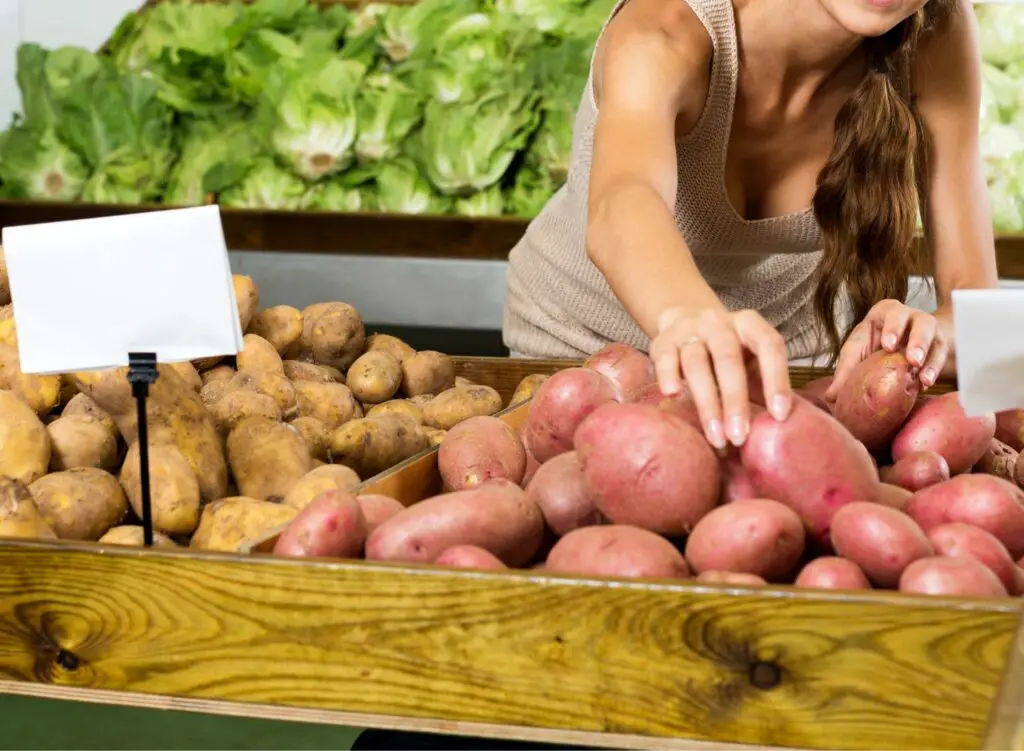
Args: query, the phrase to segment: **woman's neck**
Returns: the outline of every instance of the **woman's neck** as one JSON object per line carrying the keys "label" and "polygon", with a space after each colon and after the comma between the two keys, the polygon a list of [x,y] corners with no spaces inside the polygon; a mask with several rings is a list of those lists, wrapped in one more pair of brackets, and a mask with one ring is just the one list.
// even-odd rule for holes
{"label": "woman's neck", "polygon": [[842,68],[844,63],[860,46],[863,40],[840,25],[819,0],[734,0],[739,46],[745,68],[756,80],[760,90],[776,91],[779,97],[787,99],[810,98]]}

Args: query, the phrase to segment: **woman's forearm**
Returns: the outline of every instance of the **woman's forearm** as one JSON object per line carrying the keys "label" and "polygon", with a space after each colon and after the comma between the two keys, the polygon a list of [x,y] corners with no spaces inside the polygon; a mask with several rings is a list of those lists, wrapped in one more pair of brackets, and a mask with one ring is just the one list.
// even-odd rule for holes
{"label": "woman's forearm", "polygon": [[708,308],[723,308],[721,301],[703,278],[663,199],[653,187],[639,182],[617,186],[594,204],[588,227],[588,253],[626,309],[647,335],[653,339],[658,334],[660,317],[667,309],[682,308],[695,313]]}

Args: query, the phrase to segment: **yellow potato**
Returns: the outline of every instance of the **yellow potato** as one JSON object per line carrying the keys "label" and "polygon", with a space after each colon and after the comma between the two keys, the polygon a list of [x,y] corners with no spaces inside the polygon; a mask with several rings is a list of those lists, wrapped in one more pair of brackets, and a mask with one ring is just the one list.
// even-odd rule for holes
{"label": "yellow potato", "polygon": [[260,417],[251,417],[243,420],[232,430],[227,440],[228,458],[237,487],[244,496],[269,501],[279,502],[298,481],[312,469],[312,457],[300,432],[289,425]]}
{"label": "yellow potato", "polygon": [[[150,492],[153,528],[170,535],[186,535],[192,533],[198,524],[201,501],[200,485],[192,468],[183,453],[173,444],[151,444],[149,448]],[[139,446],[137,442],[131,445],[121,471],[121,482],[136,515],[141,519],[143,515],[140,475]]]}
{"label": "yellow potato", "polygon": [[279,373],[284,376],[284,368],[281,358],[273,344],[260,336],[251,333],[245,335],[243,341],[243,350],[237,356],[237,367],[239,371],[263,371]]}
{"label": "yellow potato", "polygon": [[427,436],[430,446],[435,447],[440,446],[444,439],[448,431],[436,428],[424,426],[423,430]]}
{"label": "yellow potato", "polygon": [[248,329],[249,333],[257,335],[268,341],[275,348],[279,355],[283,355],[300,338],[303,327],[303,319],[302,312],[291,306],[281,305],[258,311],[253,317]]}
{"label": "yellow potato", "polygon": [[531,400],[537,390],[550,376],[542,374],[532,374],[523,378],[517,387],[509,404],[510,406],[522,403]]}
{"label": "yellow potato", "polygon": [[118,458],[117,434],[109,429],[101,419],[87,415],[63,415],[45,426],[51,442],[50,472],[57,472],[85,467],[112,471],[117,468]]}
{"label": "yellow potato", "polygon": [[0,476],[5,476],[29,485],[46,473],[50,462],[51,448],[50,439],[45,427],[36,414],[11,391],[0,390]]}
{"label": "yellow potato", "polygon": [[86,416],[100,420],[104,427],[116,437],[120,434],[117,425],[109,413],[101,408],[87,395],[83,393],[78,393],[66,404],[61,413],[61,417]]}
{"label": "yellow potato", "polygon": [[429,394],[424,394],[407,397],[407,401],[421,408],[423,408],[433,400],[436,396]]}
{"label": "yellow potato", "polygon": [[423,408],[411,400],[404,399],[395,399],[372,406],[367,413],[367,416],[375,416],[392,413],[403,414],[412,418],[422,425],[424,418]]}
{"label": "yellow potato", "polygon": [[402,361],[403,381],[402,385],[403,393],[408,396],[435,395],[455,386],[455,374],[454,365],[449,357],[441,353],[433,351],[422,351]]}
{"label": "yellow potato", "polygon": [[319,495],[330,490],[339,490],[347,492],[353,492],[361,481],[357,473],[349,467],[341,465],[325,465],[313,469],[297,482],[284,497],[283,503],[299,510],[303,509]]}
{"label": "yellow potato", "polygon": [[62,380],[60,375],[44,375],[26,374],[21,370],[16,345],[6,345],[0,351],[0,386],[4,386],[14,393],[40,417],[48,415],[60,403],[62,391]]}
{"label": "yellow potato", "polygon": [[387,401],[397,393],[402,381],[402,371],[400,362],[388,352],[379,350],[367,352],[359,357],[353,362],[346,375],[346,384],[356,398],[364,404],[376,404]]}
{"label": "yellow potato", "polygon": [[[236,274],[231,277],[234,291],[241,329],[245,333],[258,307],[259,301],[259,291],[251,277]],[[216,366],[225,358],[221,356],[197,360],[193,363],[198,371],[203,372]]]}
{"label": "yellow potato", "polygon": [[399,338],[389,335],[376,333],[366,338],[365,348],[367,352],[374,351],[385,351],[392,355],[400,363],[406,359],[416,354],[416,350]]}
{"label": "yellow potato", "polygon": [[445,430],[449,430],[458,424],[472,417],[490,415],[501,410],[502,402],[500,395],[494,389],[484,386],[472,386],[470,387],[457,387],[444,391],[432,400],[424,409],[424,423],[429,426]]}
{"label": "yellow potato", "polygon": [[[212,416],[196,394],[170,366],[159,365],[159,379],[151,386],[147,405],[150,443],[154,445],[171,444],[177,447],[192,468],[199,485],[203,502],[210,502],[224,496],[227,486],[227,467],[224,456],[223,443]],[[107,371],[78,373],[74,377],[79,387],[114,418],[121,434],[129,445],[136,441],[136,407],[126,375],[126,368]]]}
{"label": "yellow potato", "polygon": [[329,454],[330,432],[323,422],[313,417],[306,416],[293,419],[289,424],[301,434],[314,461],[329,462]]}
{"label": "yellow potato", "polygon": [[463,377],[456,377],[455,382],[455,387],[460,388],[464,388],[471,387],[475,385],[472,381]]}
{"label": "yellow potato", "polygon": [[119,522],[127,513],[128,501],[116,477],[104,470],[88,467],[48,474],[31,485],[29,489],[38,510],[51,529],[62,539],[96,541]]}
{"label": "yellow potato", "polygon": [[362,410],[349,388],[341,383],[320,383],[309,381],[294,382],[294,388],[297,395],[299,416],[313,417],[321,421],[329,430],[333,430],[354,418],[362,416]]}
{"label": "yellow potato", "polygon": [[282,373],[269,371],[240,371],[226,387],[228,391],[237,389],[255,391],[273,398],[281,410],[282,418],[286,420],[292,419],[300,414],[296,388]]}
{"label": "yellow potato", "polygon": [[226,364],[219,365],[206,371],[201,374],[202,383],[204,387],[211,382],[220,381],[230,381],[234,376],[236,371],[232,366]]}
{"label": "yellow potato", "polygon": [[224,396],[239,389],[238,384],[233,375],[231,379],[225,379],[221,378],[207,382],[202,388],[199,393],[200,400],[208,409],[212,409]]}
{"label": "yellow potato", "polygon": [[56,539],[56,535],[47,524],[38,510],[27,487],[20,481],[4,476],[0,472],[0,538]]}
{"label": "yellow potato", "polygon": [[226,437],[237,424],[248,417],[259,416],[278,421],[282,419],[281,409],[276,401],[271,397],[259,392],[239,389],[228,393],[216,402],[210,409],[221,434]]}
{"label": "yellow potato", "polygon": [[201,550],[231,552],[237,550],[242,543],[267,533],[290,522],[298,513],[297,509],[277,503],[268,502],[248,497],[229,497],[210,504],[204,508],[199,526],[192,538],[190,547]]}
{"label": "yellow potato", "polygon": [[203,381],[199,373],[191,362],[184,362],[170,363],[170,367],[174,369],[190,388],[197,393],[200,391],[203,385]]}
{"label": "yellow potato", "polygon": [[362,352],[365,341],[365,331],[362,320],[354,307],[345,303],[337,302],[311,306],[303,311],[304,329],[299,341],[301,350],[311,354],[313,362],[334,367],[345,372]]}
{"label": "yellow potato", "polygon": [[[144,530],[142,526],[126,525],[112,528],[97,541],[101,544],[119,546],[140,547],[144,546]],[[181,547],[167,536],[154,530],[153,539],[153,547],[157,549],[176,549]]]}
{"label": "yellow potato", "polygon": [[345,377],[341,372],[334,368],[296,360],[285,360],[283,363],[285,376],[292,381],[308,381],[320,383],[344,383]]}
{"label": "yellow potato", "polygon": [[397,414],[384,414],[379,416],[352,420],[336,430],[331,436],[331,454],[334,462],[353,468],[364,480],[383,471],[429,447],[429,441],[422,427],[408,416]]}

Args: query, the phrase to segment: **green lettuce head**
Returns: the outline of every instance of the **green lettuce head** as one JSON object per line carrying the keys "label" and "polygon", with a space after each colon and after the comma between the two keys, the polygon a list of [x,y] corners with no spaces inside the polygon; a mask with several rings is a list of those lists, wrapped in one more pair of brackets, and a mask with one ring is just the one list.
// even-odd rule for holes
{"label": "green lettuce head", "polygon": [[146,202],[144,195],[139,189],[129,183],[119,180],[116,175],[102,170],[93,174],[86,182],[79,198],[80,202],[100,204],[141,204]]}
{"label": "green lettuce head", "polygon": [[523,148],[539,124],[538,95],[534,89],[511,75],[494,82],[490,91],[471,101],[446,104],[433,100],[427,103],[423,128],[415,148],[426,176],[442,194],[467,197],[492,186],[502,179],[518,152]]}
{"label": "green lettuce head", "polygon": [[416,165],[410,158],[400,157],[394,160],[382,163],[377,179],[379,208],[383,212],[409,214],[437,214],[446,213],[451,207],[450,199],[439,196],[427,180],[423,178]]}
{"label": "green lettuce head", "polygon": [[17,81],[21,95],[24,114],[23,120],[31,128],[42,130],[53,127],[60,120],[62,103],[80,87],[86,85],[103,71],[100,59],[89,51],[75,47],[62,47],[50,52],[35,44],[27,43],[19,46],[17,53]]}
{"label": "green lettuce head", "polygon": [[357,110],[358,134],[355,146],[356,155],[361,163],[392,159],[399,155],[403,141],[422,119],[423,103],[417,93],[389,73],[370,75],[357,97]]}
{"label": "green lettuce head", "polygon": [[985,62],[1001,67],[1024,61],[1024,13],[1019,6],[1008,2],[980,5],[975,8],[980,36],[980,45],[982,57]]}
{"label": "green lettuce head", "polygon": [[53,130],[35,131],[23,126],[15,126],[0,136],[0,182],[4,183],[6,196],[37,200],[74,201],[80,196],[89,174],[88,166],[59,140]]}
{"label": "green lettuce head", "polygon": [[354,212],[372,212],[377,210],[376,194],[371,183],[351,187],[341,180],[333,179],[324,182],[316,186],[311,193],[307,210],[356,213]]}
{"label": "green lettuce head", "polygon": [[559,188],[559,184],[552,179],[547,169],[540,164],[538,159],[530,153],[516,174],[514,183],[505,192],[505,209],[510,214],[525,219],[532,219],[537,216]]}
{"label": "green lettuce head", "polygon": [[308,200],[309,189],[303,181],[290,172],[280,167],[271,160],[263,158],[257,161],[241,182],[220,194],[218,203],[224,207],[279,210],[298,210],[304,208]]}
{"label": "green lettuce head", "polygon": [[454,210],[456,214],[473,217],[500,216],[504,210],[504,198],[500,185],[494,185],[469,197],[456,199],[454,206]]}
{"label": "green lettuce head", "polygon": [[253,137],[251,123],[238,112],[232,117],[209,120],[197,120],[187,124],[182,144],[180,158],[172,170],[163,203],[171,205],[191,206],[204,204],[209,196],[224,192],[241,181],[249,170],[251,162],[257,153],[257,146]]}
{"label": "green lettuce head", "polygon": [[480,10],[482,6],[478,0],[421,0],[412,4],[390,6],[383,18],[380,46],[388,57],[395,62],[403,62],[419,50],[427,47],[462,17]]}
{"label": "green lettuce head", "polygon": [[357,132],[356,93],[366,69],[358,62],[330,55],[315,58],[298,68],[279,67],[270,74],[260,104],[260,122],[268,143],[277,157],[297,175],[309,181],[316,181],[343,170],[353,161],[353,149]]}

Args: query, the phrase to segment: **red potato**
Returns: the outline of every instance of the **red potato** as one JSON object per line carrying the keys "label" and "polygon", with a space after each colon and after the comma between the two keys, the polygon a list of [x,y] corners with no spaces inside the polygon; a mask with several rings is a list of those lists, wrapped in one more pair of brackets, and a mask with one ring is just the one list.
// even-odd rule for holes
{"label": "red potato", "polygon": [[867,577],[857,564],[847,559],[829,556],[824,556],[811,561],[801,570],[794,583],[795,587],[806,588],[846,590],[856,590],[871,589],[872,587]]}
{"label": "red potato", "polygon": [[329,490],[319,495],[300,512],[281,534],[273,550],[274,555],[292,557],[323,557],[360,558],[367,535],[367,525],[356,496],[342,490]]}
{"label": "red potato", "polygon": [[687,386],[683,384],[683,390],[680,394],[673,396],[667,396],[662,393],[658,384],[654,383],[642,388],[631,396],[630,402],[644,404],[656,407],[664,411],[678,415],[699,430],[704,431],[697,407]]}
{"label": "red potato", "polygon": [[720,486],[719,467],[716,455],[699,431],[677,415],[643,404],[606,404],[595,411],[580,425],[575,438],[575,447],[582,463],[586,485],[599,511],[615,524],[630,525],[667,535],[685,534],[716,505]]}
{"label": "red potato", "polygon": [[993,414],[972,418],[965,416],[956,391],[929,399],[917,407],[892,441],[892,458],[896,462],[913,453],[930,450],[946,458],[951,476],[968,471],[981,459],[995,434],[996,420]]}
{"label": "red potato", "polygon": [[499,419],[491,416],[477,416],[461,422],[448,431],[441,444],[438,456],[438,467],[446,488],[452,490],[461,490],[475,487],[491,479],[502,478],[521,484],[526,468],[526,452],[514,429]]}
{"label": "red potato", "polygon": [[1015,409],[1002,412],[996,414],[996,430],[995,437],[1017,452],[1024,450],[1024,410]]}
{"label": "red potato", "polygon": [[933,451],[921,451],[905,455],[893,465],[882,472],[881,478],[884,482],[901,487],[913,492],[921,489],[950,479],[950,468],[945,458],[940,454]]}
{"label": "red potato", "polygon": [[600,525],[604,520],[586,487],[582,464],[577,453],[573,451],[558,456],[541,466],[526,489],[527,497],[539,507],[549,528],[560,537],[580,527]]}
{"label": "red potato", "polygon": [[858,364],[839,388],[832,412],[837,420],[843,425],[872,452],[885,448],[904,424],[914,407],[920,386],[916,371],[902,352],[890,353],[879,349]]}
{"label": "red potato", "polygon": [[878,501],[881,505],[898,510],[898,511],[905,512],[910,500],[914,496],[912,492],[902,487],[884,482],[880,484],[880,492]]}
{"label": "red potato", "polygon": [[754,574],[729,571],[715,570],[711,570],[700,573],[696,578],[697,582],[702,583],[719,584],[741,586],[767,586],[768,582],[763,578]]}
{"label": "red potato", "polygon": [[627,525],[611,525],[578,528],[556,542],[547,558],[545,570],[554,573],[635,578],[685,578],[689,576],[689,570],[683,557],[669,541],[650,531]]}
{"label": "red potato", "polygon": [[596,371],[606,376],[615,386],[622,401],[630,401],[632,396],[646,386],[656,383],[657,377],[653,362],[650,357],[631,346],[623,343],[614,343],[608,345],[592,356],[584,363],[583,367]]}
{"label": "red potato", "polygon": [[1024,493],[1016,486],[995,476],[982,474],[968,474],[955,477],[950,480],[918,491],[907,505],[907,512],[927,534],[937,526],[954,522],[965,523],[985,530],[1000,540],[1014,558],[1024,555]]}
{"label": "red potato", "polygon": [[743,465],[738,451],[730,447],[727,454],[719,459],[719,463],[721,475],[721,482],[720,503],[729,503],[740,500],[744,500],[757,498],[757,492],[749,475]]}
{"label": "red potato", "polygon": [[618,401],[618,392],[613,383],[605,376],[592,370],[583,368],[570,368],[554,374],[540,386],[534,397],[524,430],[525,440],[535,457],[542,464],[558,454],[573,450],[573,438],[578,427],[590,414],[603,404]]}
{"label": "red potato", "polygon": [[767,412],[760,413],[752,420],[750,434],[740,450],[743,463],[760,497],[776,499],[798,512],[814,542],[828,547],[831,518],[845,504],[858,501],[879,501],[880,492],[877,468],[863,445],[832,417],[799,397],[795,397],[791,413],[785,421],[777,421]]}
{"label": "red potato", "polygon": [[965,557],[930,557],[917,560],[904,571],[900,579],[899,592],[934,595],[985,597],[1005,597],[1008,593],[996,575],[982,564],[974,559]]}
{"label": "red potato", "polygon": [[853,502],[838,510],[832,520],[832,543],[839,556],[855,562],[875,585],[892,589],[898,585],[901,574],[913,561],[934,555],[934,551],[924,531],[907,514],[875,503]]}
{"label": "red potato", "polygon": [[713,510],[696,523],[686,543],[685,558],[695,572],[720,571],[757,575],[766,580],[780,580],[795,569],[804,551],[805,531],[801,519],[792,509],[776,501],[764,499],[736,500]]}
{"label": "red potato", "polygon": [[502,561],[486,550],[472,545],[462,545],[450,548],[442,553],[435,561],[435,565],[464,569],[495,570],[502,570],[506,568]]}
{"label": "red potato", "polygon": [[367,536],[382,524],[405,509],[405,505],[390,497],[376,494],[357,495],[357,501],[366,523],[367,529]]}
{"label": "red potato", "polygon": [[[526,488],[532,480],[536,473],[542,465],[540,463],[529,449],[524,443],[524,447],[526,458],[526,466],[522,482],[521,487]],[[522,433],[520,437],[522,440]]]}
{"label": "red potato", "polygon": [[825,395],[834,380],[832,376],[828,376],[812,380],[794,391],[812,404],[825,412],[832,413],[833,406],[826,400]]}
{"label": "red potato", "polygon": [[952,523],[938,526],[931,530],[928,536],[937,554],[946,557],[965,557],[974,559],[992,571],[1010,594],[1019,594],[1017,566],[1003,544],[995,537],[982,529],[961,523]]}
{"label": "red potato", "polygon": [[1016,468],[1020,453],[998,439],[994,438],[975,467],[975,471],[991,474],[1011,482],[1016,482]]}
{"label": "red potato", "polygon": [[492,480],[477,488],[449,493],[424,500],[409,507],[379,526],[369,537],[366,544],[366,557],[370,560],[431,563],[446,550],[459,545],[474,545],[490,552],[509,566],[520,566],[531,560],[540,548],[544,537],[544,520],[539,508],[527,499],[522,489],[507,480]]}

